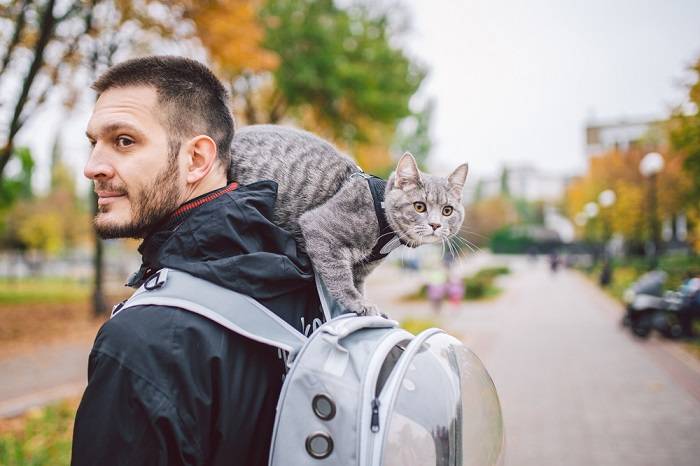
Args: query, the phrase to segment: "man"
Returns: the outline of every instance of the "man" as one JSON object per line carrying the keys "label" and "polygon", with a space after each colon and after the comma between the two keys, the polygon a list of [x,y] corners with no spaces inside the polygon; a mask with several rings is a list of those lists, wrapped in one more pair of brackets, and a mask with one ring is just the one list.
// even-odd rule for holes
{"label": "man", "polygon": [[[134,237],[145,238],[139,249],[144,263],[128,284],[136,288],[162,267],[177,269],[251,296],[301,330],[320,315],[308,258],[298,252],[293,237],[270,222],[277,186],[265,181],[242,187],[226,179],[233,125],[224,87],[208,69],[195,61],[176,57],[149,57],[124,62],[110,69],[93,84],[98,96],[86,133],[93,147],[83,173],[94,182],[99,210],[93,224],[104,238]],[[119,312],[100,329],[89,358],[88,385],[77,413],[73,442],[72,465],[170,465],[232,465],[251,466],[267,464],[273,421],[285,368],[276,350],[231,332],[213,322],[185,310],[165,306],[139,306]]]}

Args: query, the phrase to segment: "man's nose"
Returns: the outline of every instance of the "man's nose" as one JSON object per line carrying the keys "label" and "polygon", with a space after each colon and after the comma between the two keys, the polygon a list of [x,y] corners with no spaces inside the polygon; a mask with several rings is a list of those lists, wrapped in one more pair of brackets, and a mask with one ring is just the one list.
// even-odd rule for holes
{"label": "man's nose", "polygon": [[114,175],[114,171],[113,167],[106,156],[99,150],[97,145],[92,150],[89,158],[84,167],[84,176],[89,179],[106,178],[110,178]]}

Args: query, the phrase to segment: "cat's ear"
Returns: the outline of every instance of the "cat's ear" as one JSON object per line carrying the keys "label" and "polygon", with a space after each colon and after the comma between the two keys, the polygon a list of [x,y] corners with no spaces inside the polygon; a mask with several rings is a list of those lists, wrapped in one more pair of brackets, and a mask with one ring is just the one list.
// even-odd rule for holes
{"label": "cat's ear", "polygon": [[468,172],[468,164],[464,163],[457,167],[448,177],[448,182],[451,190],[455,196],[461,198],[466,179]]}
{"label": "cat's ear", "polygon": [[401,189],[405,187],[413,186],[417,187],[422,185],[421,175],[414,157],[409,152],[405,152],[397,164],[397,168],[395,174],[395,186]]}

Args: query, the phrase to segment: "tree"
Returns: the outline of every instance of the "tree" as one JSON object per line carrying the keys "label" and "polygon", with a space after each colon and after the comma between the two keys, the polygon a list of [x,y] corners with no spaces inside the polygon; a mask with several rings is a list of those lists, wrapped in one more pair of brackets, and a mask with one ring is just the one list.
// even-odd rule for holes
{"label": "tree", "polygon": [[408,102],[418,88],[425,73],[400,49],[392,44],[390,37],[392,32],[388,15],[369,11],[363,7],[340,8],[331,0],[268,0],[261,6],[259,17],[265,32],[261,46],[276,58],[257,63],[254,67],[229,66],[225,54],[211,54],[220,69],[231,70],[230,77],[235,96],[234,107],[240,120],[248,124],[291,121],[334,141],[342,148],[353,154],[361,165],[369,171],[383,170],[393,164],[389,151],[395,139],[396,129],[400,121],[412,115]]}
{"label": "tree", "polygon": [[689,239],[696,251],[700,251],[700,57],[690,69],[693,76],[693,81],[688,88],[688,96],[686,102],[675,110],[669,119],[668,126],[671,143],[674,150],[678,152],[682,160],[682,165],[687,174],[690,181],[690,188],[687,193],[686,212],[691,228],[691,234]]}
{"label": "tree", "polygon": [[482,246],[488,244],[489,238],[492,234],[504,227],[517,223],[519,220],[518,214],[512,202],[508,198],[501,196],[498,196],[480,200],[474,203],[467,209],[466,218],[461,235],[470,240],[477,245]]}
{"label": "tree", "polygon": [[397,133],[394,144],[396,153],[410,152],[416,160],[420,169],[425,170],[428,158],[432,148],[432,142],[430,134],[430,129],[435,107],[435,101],[431,98],[419,111],[401,121],[397,129]]}
{"label": "tree", "polygon": [[[640,162],[648,150],[640,147],[632,147],[626,151],[614,150],[590,158],[588,169],[585,175],[572,182],[567,189],[565,204],[565,210],[570,219],[575,219],[578,213],[583,212],[585,204],[597,201],[599,193],[607,189],[612,189],[616,195],[616,201],[611,207],[601,208],[598,217],[609,227],[609,233],[621,233],[629,243],[640,245],[651,235],[649,228],[649,215],[655,215],[659,218],[667,218],[682,211],[687,204],[687,193],[690,189],[691,180],[682,169],[682,157],[661,145],[658,149],[663,155],[665,162],[664,168],[656,177],[658,200],[656,212],[649,212],[648,194],[651,180],[644,178],[639,171]],[[585,231],[600,238],[600,232],[595,233],[589,224]]]}
{"label": "tree", "polygon": [[[5,141],[0,146],[0,180],[2,179],[5,168],[10,159],[15,153],[14,147],[15,137],[30,115],[45,102],[52,85],[57,81],[63,68],[70,64],[77,48],[80,36],[89,32],[91,25],[91,7],[94,2],[71,2],[57,6],[56,0],[46,0],[45,2],[25,0],[13,3],[14,8],[9,8],[4,12],[3,19],[9,19],[14,22],[14,29],[9,41],[4,48],[3,57],[0,63],[0,78],[4,78],[14,57],[18,56],[18,50],[22,49],[30,55],[29,66],[20,72],[21,78],[21,88],[13,109],[9,123],[3,134]],[[50,49],[55,50],[55,61],[49,61],[46,51]],[[66,23],[76,23],[64,28],[58,27]],[[77,26],[79,33],[73,33]]]}
{"label": "tree", "polygon": [[690,69],[694,76],[694,82],[689,86],[687,101],[676,109],[669,120],[669,131],[673,147],[683,155],[683,165],[693,181],[692,197],[696,201],[700,200],[700,58]]}

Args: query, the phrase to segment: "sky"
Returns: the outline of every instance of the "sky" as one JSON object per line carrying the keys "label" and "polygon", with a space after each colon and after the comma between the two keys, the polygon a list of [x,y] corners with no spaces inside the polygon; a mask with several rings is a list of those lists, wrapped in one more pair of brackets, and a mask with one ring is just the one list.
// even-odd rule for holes
{"label": "sky", "polygon": [[[432,125],[433,148],[432,164],[436,172],[446,172],[464,161],[470,162],[470,180],[497,175],[504,165],[531,164],[548,174],[574,175],[583,171],[586,165],[584,130],[587,121],[611,121],[642,118],[665,118],[671,107],[683,101],[685,93],[682,83],[690,78],[686,68],[700,56],[700,0],[395,0],[407,7],[413,28],[401,39],[411,55],[419,59],[430,70],[418,99],[435,98],[436,111]],[[91,109],[85,107],[66,120],[65,115],[48,107],[29,122],[20,135],[18,143],[30,145],[38,159],[47,161],[56,132],[60,132],[66,158],[80,175],[88,147],[83,133]],[[37,187],[46,186],[48,179],[47,164],[39,162],[35,180]]]}
{"label": "sky", "polygon": [[498,174],[504,164],[520,165],[529,163],[548,173],[573,174],[583,172],[586,162],[584,129],[587,121],[613,121],[624,119],[665,118],[671,107],[683,101],[685,93],[682,83],[688,81],[687,67],[700,57],[700,0],[406,0],[413,17],[412,32],[408,37],[408,49],[431,69],[421,93],[436,99],[437,107],[432,129],[434,143],[433,160],[436,167],[455,165],[465,160],[470,163],[470,178]]}

